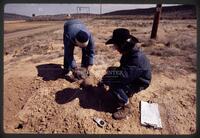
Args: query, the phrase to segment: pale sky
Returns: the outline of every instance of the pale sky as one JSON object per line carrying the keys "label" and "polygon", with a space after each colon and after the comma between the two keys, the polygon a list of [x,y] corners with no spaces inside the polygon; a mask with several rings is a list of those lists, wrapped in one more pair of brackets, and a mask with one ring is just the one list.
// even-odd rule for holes
{"label": "pale sky", "polygon": [[[78,13],[76,12],[83,13],[91,13],[100,14],[100,4],[32,4],[28,3],[30,4],[6,4],[4,8],[4,12],[9,13],[13,13],[23,15],[32,16],[33,12],[36,16],[39,15],[50,15],[61,14],[65,14]],[[140,9],[154,7],[157,5],[155,4],[102,4],[102,13],[104,13],[118,10],[131,9]],[[173,6],[177,4],[175,4],[165,4],[162,6]],[[86,7],[79,10],[77,10],[77,7]]]}

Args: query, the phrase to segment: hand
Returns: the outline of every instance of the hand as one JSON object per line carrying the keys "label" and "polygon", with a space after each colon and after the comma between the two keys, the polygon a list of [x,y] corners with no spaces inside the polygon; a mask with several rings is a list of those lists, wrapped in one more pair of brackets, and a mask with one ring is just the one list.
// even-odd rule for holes
{"label": "hand", "polygon": [[104,84],[102,80],[100,80],[97,85],[97,86],[102,87],[104,86]]}
{"label": "hand", "polygon": [[78,79],[80,80],[81,79],[86,79],[84,78],[88,77],[87,70],[86,68],[76,68],[73,72],[73,76]]}
{"label": "hand", "polygon": [[109,85],[108,87],[106,84],[104,84],[102,80],[98,82],[97,86],[103,88],[107,93],[109,89]]}
{"label": "hand", "polygon": [[82,79],[82,75],[81,71],[77,68],[75,69],[74,70],[73,68],[72,73],[74,77],[75,78],[79,80]]}

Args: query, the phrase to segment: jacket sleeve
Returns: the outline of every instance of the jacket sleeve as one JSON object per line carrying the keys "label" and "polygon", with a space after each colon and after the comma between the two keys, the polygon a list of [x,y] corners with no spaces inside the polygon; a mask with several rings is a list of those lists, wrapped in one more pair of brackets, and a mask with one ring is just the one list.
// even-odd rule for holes
{"label": "jacket sleeve", "polygon": [[122,72],[119,77],[122,83],[124,84],[128,84],[132,82],[137,79],[143,74],[144,70],[136,66],[125,66],[127,67],[123,67],[122,66],[121,71]]}
{"label": "jacket sleeve", "polygon": [[124,67],[112,67],[107,69],[107,71],[106,75],[103,76],[102,81],[105,84],[110,86],[119,85],[121,86],[122,85],[130,84],[132,82],[136,79],[140,77],[141,76],[143,71],[139,68],[135,66],[128,66]]}
{"label": "jacket sleeve", "polygon": [[94,64],[94,60],[95,48],[94,41],[91,35],[90,37],[88,46],[88,50],[89,62],[88,60],[89,65],[93,65]]}
{"label": "jacket sleeve", "polygon": [[81,66],[84,67],[88,67],[89,65],[93,65],[94,63],[94,48],[95,48],[93,39],[90,37],[88,46],[86,47],[88,48],[82,48],[82,59]]}

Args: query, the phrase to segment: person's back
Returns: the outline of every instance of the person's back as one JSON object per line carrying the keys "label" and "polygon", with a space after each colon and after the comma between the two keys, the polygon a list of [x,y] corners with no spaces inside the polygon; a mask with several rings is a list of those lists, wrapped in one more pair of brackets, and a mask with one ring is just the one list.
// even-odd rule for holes
{"label": "person's back", "polygon": [[[128,76],[131,81],[130,85],[134,85],[132,86],[137,87],[138,85],[138,90],[143,88],[144,89],[148,87],[150,83],[151,79],[151,66],[149,60],[143,52],[138,49],[138,48],[135,47],[130,50],[129,50],[127,54],[123,54],[120,61],[120,67],[125,68],[127,68],[130,72],[130,74],[136,74],[140,76],[135,77],[130,75]],[[139,68],[138,73],[135,72],[135,67]]]}
{"label": "person's back", "polygon": [[66,34],[74,41],[75,38],[78,32],[81,30],[87,33],[90,38],[90,34],[91,35],[89,31],[86,27],[83,22],[77,19],[70,19],[72,20],[67,20],[64,25],[64,32],[65,36]]}

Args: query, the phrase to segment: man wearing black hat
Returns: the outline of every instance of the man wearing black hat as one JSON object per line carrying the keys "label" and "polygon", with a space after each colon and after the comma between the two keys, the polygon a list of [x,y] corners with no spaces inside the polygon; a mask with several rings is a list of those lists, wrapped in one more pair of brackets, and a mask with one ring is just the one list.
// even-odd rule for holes
{"label": "man wearing black hat", "polygon": [[102,83],[109,86],[111,92],[117,99],[119,106],[120,106],[114,114],[113,112],[113,117],[116,119],[121,119],[125,118],[129,115],[131,114],[130,106],[129,101],[129,97],[133,97],[133,94],[145,89],[149,86],[151,79],[151,69],[149,61],[143,52],[139,51],[139,49],[135,47],[135,44],[139,42],[138,39],[131,35],[130,34],[129,30],[128,30],[124,28],[118,28],[113,31],[113,35],[111,39],[106,42],[106,44],[113,44],[114,46],[122,55],[120,62],[120,67],[109,67],[107,70],[106,76],[105,74],[102,79]]}
{"label": "man wearing black hat", "polygon": [[63,41],[64,43],[64,67],[65,73],[69,73],[69,71],[75,72],[73,71],[75,71],[77,67],[76,62],[74,58],[73,51],[74,53],[74,46],[77,46],[81,48],[82,50],[82,57],[81,66],[85,68],[89,71],[90,71],[93,64],[94,56],[94,47],[95,47],[93,39],[91,34],[84,24],[79,20],[75,19],[71,19],[73,20],[68,20],[64,25]]}

